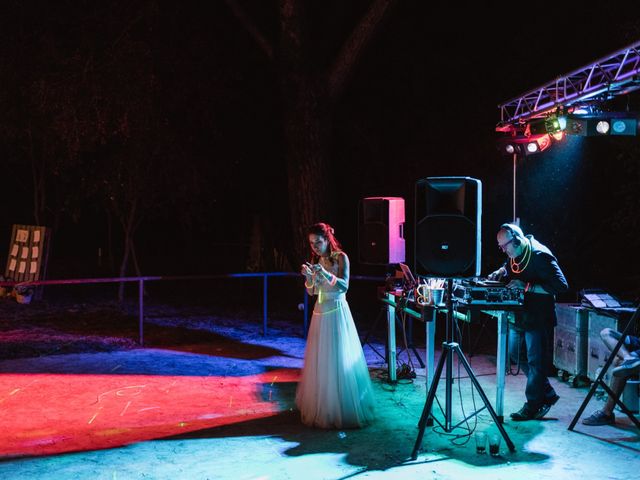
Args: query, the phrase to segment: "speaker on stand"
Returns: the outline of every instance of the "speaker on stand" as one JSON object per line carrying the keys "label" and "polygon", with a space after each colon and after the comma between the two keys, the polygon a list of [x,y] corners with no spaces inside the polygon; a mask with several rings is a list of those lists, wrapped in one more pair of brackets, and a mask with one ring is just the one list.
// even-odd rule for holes
{"label": "speaker on stand", "polygon": [[[514,451],[515,447],[501,423],[465,357],[458,343],[453,342],[454,318],[452,295],[454,278],[466,278],[480,275],[481,249],[481,212],[482,184],[479,180],[468,177],[428,177],[417,182],[415,200],[415,270],[419,276],[447,278],[447,323],[446,340],[432,380],[418,426],[419,431],[412,453],[412,459],[416,459],[421,446],[425,428],[428,422],[435,421],[448,434],[458,426],[452,426],[453,355],[457,356],[459,364],[463,366],[510,450]],[[446,383],[444,420],[441,424],[431,413],[441,375],[446,363],[445,378]],[[466,417],[475,416],[481,409]]]}
{"label": "speaker on stand", "polygon": [[415,270],[418,275],[448,278],[466,278],[480,275],[481,263],[481,205],[482,185],[479,180],[466,177],[430,177],[418,181],[416,185],[415,199]]}
{"label": "speaker on stand", "polygon": [[361,200],[359,207],[358,233],[359,259],[360,263],[372,265],[384,265],[405,262],[405,242],[404,235],[405,213],[405,203],[403,198],[397,197],[368,197]]}
{"label": "speaker on stand", "polygon": [[[405,203],[402,197],[366,197],[359,203],[358,228],[358,246],[359,260],[360,264],[387,266],[405,262],[405,240],[404,236],[405,216]],[[402,349],[396,353],[395,342],[395,337],[392,344],[386,343],[384,358],[369,341],[381,318],[386,316],[387,322],[396,322],[401,332],[405,332],[405,325],[398,318],[395,312],[392,319],[389,307],[382,308],[362,342],[364,347],[367,343],[376,354],[383,358],[391,370],[395,371],[395,357],[402,353]],[[424,363],[413,344],[412,324],[410,319],[406,331],[407,341],[406,345],[407,351],[412,350],[420,366],[424,369]]]}

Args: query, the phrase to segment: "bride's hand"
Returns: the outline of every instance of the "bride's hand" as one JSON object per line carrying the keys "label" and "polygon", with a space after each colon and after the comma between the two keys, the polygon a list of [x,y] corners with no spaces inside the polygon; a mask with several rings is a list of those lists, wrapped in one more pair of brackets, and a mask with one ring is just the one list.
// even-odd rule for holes
{"label": "bride's hand", "polygon": [[326,272],[324,266],[319,263],[315,264],[314,263],[311,267],[312,269],[315,273],[319,273]]}

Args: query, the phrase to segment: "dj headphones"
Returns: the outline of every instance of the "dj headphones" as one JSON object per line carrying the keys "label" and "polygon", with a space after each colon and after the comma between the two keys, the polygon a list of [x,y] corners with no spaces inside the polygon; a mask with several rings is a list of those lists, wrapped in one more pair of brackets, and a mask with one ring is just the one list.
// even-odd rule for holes
{"label": "dj headphones", "polygon": [[522,231],[519,226],[512,224],[506,223],[501,225],[500,229],[507,231],[511,234],[512,242],[513,246],[516,247],[520,246],[524,237],[524,233]]}

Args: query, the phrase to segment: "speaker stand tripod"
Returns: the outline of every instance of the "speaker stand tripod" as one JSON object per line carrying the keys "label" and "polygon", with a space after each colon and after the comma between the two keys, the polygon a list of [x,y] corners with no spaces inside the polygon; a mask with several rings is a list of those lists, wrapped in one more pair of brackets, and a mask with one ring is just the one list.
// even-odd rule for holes
{"label": "speaker stand tripod", "polygon": [[[411,456],[413,460],[417,459],[418,452],[422,445],[425,428],[430,418],[435,421],[448,433],[470,418],[478,414],[483,408],[472,413],[456,425],[452,426],[452,396],[453,374],[453,357],[455,353],[460,364],[462,364],[474,386],[482,399],[486,409],[487,409],[511,452],[515,451],[515,447],[500,421],[465,357],[458,343],[453,342],[454,316],[452,299],[453,279],[449,278],[447,282],[447,329],[446,334],[447,340],[443,345],[442,352],[436,368],[418,426],[419,430]],[[444,425],[431,415],[433,404],[438,386],[445,363],[446,363],[446,377]]]}
{"label": "speaker stand tripod", "polygon": [[382,355],[369,340],[371,336],[375,331],[381,317],[386,314],[387,310],[383,305],[379,311],[373,323],[369,329],[365,337],[361,342],[363,347],[367,345],[371,348],[373,352],[386,362],[388,361],[388,349],[385,344],[385,355]]}
{"label": "speaker stand tripod", "polygon": [[[396,325],[402,333],[404,339],[408,339],[406,345],[407,356],[410,357],[412,351],[421,368],[425,368],[424,362],[420,356],[413,343],[413,339],[411,323],[405,331],[405,323],[398,318],[396,308],[386,303],[381,308],[376,318],[364,339],[362,341],[362,346],[368,345],[374,352],[378,356],[387,363],[389,372],[389,381],[393,383],[397,381],[396,366],[397,358],[405,349],[403,348],[399,351],[396,350]],[[369,340],[369,339],[383,316],[387,319],[387,340],[385,343],[385,356],[382,355]],[[406,302],[406,296],[401,299],[397,300],[397,308],[402,309]],[[384,296],[390,296],[389,292],[385,292]]]}

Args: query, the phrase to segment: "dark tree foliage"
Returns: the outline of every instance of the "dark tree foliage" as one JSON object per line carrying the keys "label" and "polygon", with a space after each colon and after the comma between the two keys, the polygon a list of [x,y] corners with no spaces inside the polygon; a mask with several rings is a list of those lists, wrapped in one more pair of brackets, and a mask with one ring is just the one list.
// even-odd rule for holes
{"label": "dark tree foliage", "polygon": [[[117,275],[141,274],[135,239],[141,223],[163,216],[170,209],[177,223],[191,225],[205,215],[199,215],[207,204],[207,193],[217,182],[206,182],[213,168],[199,168],[196,162],[184,162],[189,156],[189,145],[178,145],[167,114],[168,96],[159,74],[165,60],[160,49],[159,27],[161,22],[155,1],[132,4],[127,2],[93,3],[60,5],[58,10],[34,3],[31,8],[5,21],[14,22],[10,30],[19,40],[12,43],[22,49],[20,54],[3,47],[2,52],[7,89],[3,91],[0,125],[10,148],[9,162],[22,188],[23,197],[15,201],[33,205],[31,218],[23,221],[53,226],[55,235],[62,220],[71,221],[92,228],[96,225],[94,217],[106,219],[109,239],[102,241]],[[114,255],[119,265],[115,268]]]}
{"label": "dark tree foliage", "polygon": [[[0,255],[12,223],[39,223],[54,227],[51,276],[148,273],[194,273],[294,269],[306,255],[305,228],[318,220],[332,223],[351,257],[356,260],[357,201],[366,196],[403,196],[406,201],[408,260],[411,264],[414,187],[416,179],[441,175],[467,175],[483,180],[483,271],[504,260],[495,247],[495,227],[511,217],[511,162],[497,155],[493,138],[499,103],[636,40],[638,29],[632,1],[615,8],[555,6],[553,24],[547,15],[520,17],[512,8],[446,5],[440,9],[422,0],[303,1],[221,0],[200,3],[151,0],[70,1],[10,0],[0,5],[0,152],[4,161],[0,182]],[[633,251],[638,248],[638,136],[605,143],[602,139],[582,139],[581,150],[561,146],[522,160],[518,167],[518,207],[524,226],[549,244],[559,256],[573,286],[594,286],[605,282],[635,288],[637,267],[626,268],[625,248],[611,248],[612,236]],[[560,43],[552,41],[563,24],[580,25],[588,35],[571,35]],[[98,248],[106,257],[99,270],[94,263]],[[352,262],[358,274],[368,267]],[[640,110],[632,100],[630,110]]]}
{"label": "dark tree foliage", "polygon": [[299,0],[280,0],[275,18],[278,26],[274,38],[270,38],[268,29],[264,29],[253,19],[259,16],[247,3],[234,0],[225,0],[231,11],[255,41],[257,46],[272,63],[272,70],[280,87],[283,151],[286,163],[289,210],[292,235],[288,250],[292,265],[297,265],[306,253],[306,228],[317,221],[332,221],[336,214],[333,186],[338,182],[339,171],[331,161],[332,149],[333,115],[354,69],[371,40],[376,30],[388,14],[394,0],[373,0],[369,2],[357,2],[357,8],[346,9],[338,2],[325,2],[321,6]]}

